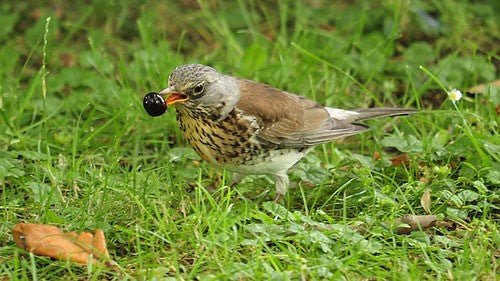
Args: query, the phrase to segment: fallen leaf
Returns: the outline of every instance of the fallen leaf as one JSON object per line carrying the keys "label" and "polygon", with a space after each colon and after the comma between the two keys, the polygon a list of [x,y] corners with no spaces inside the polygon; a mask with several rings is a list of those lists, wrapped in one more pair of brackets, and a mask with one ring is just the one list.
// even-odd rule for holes
{"label": "fallen leaf", "polygon": [[410,160],[408,154],[404,153],[394,157],[391,160],[392,166],[397,166],[404,165],[408,164]]}
{"label": "fallen leaf", "polygon": [[471,93],[477,94],[478,93],[483,93],[487,88],[487,87],[491,85],[492,87],[497,88],[495,87],[500,87],[500,80],[497,80],[487,83],[476,85],[466,90],[466,92]]}
{"label": "fallen leaf", "polygon": [[408,234],[412,232],[412,231],[428,229],[436,224],[437,218],[435,215],[404,215],[404,216],[395,220],[394,222],[397,226],[396,230],[398,234]]}
{"label": "fallen leaf", "polygon": [[40,256],[45,256],[61,260],[70,260],[80,264],[86,264],[90,261],[93,263],[103,262],[106,266],[111,266],[116,265],[110,259],[105,240],[103,230],[97,229],[94,234],[87,232],[78,233],[74,232],[66,233],[54,226],[43,224],[20,223],[13,227],[12,233],[16,244],[19,247]]}
{"label": "fallen leaf", "polygon": [[426,177],[421,177],[419,180],[420,182],[425,184],[428,183],[429,183],[429,179],[425,178]]}
{"label": "fallen leaf", "polygon": [[429,214],[431,213],[430,209],[431,205],[431,196],[430,189],[428,188],[424,190],[424,192],[421,197],[420,201],[421,205],[426,213]]}
{"label": "fallen leaf", "polygon": [[[395,227],[397,234],[408,234],[414,231],[425,230],[431,228],[429,227],[445,228],[450,231],[457,229],[457,223],[446,218],[438,220],[436,215],[412,215],[408,214],[403,216],[392,221],[386,221],[382,223],[387,229],[393,229],[389,226]],[[353,230],[363,235],[369,232],[370,226],[364,223],[359,223],[351,226]]]}

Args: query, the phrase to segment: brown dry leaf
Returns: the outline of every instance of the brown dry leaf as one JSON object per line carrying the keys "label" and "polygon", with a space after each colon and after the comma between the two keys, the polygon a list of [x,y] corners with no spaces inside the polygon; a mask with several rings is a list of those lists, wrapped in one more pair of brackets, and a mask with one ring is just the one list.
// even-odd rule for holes
{"label": "brown dry leaf", "polygon": [[91,255],[95,258],[91,261],[95,263],[100,261],[109,267],[115,264],[110,260],[103,231],[98,228],[94,234],[87,232],[83,232],[79,234],[75,232],[65,233],[60,229],[54,226],[43,224],[20,223],[13,227],[12,233],[14,240],[18,247],[22,248],[37,255],[50,257],[55,259],[66,260],[68,259],[80,264],[87,264]]}
{"label": "brown dry leaf", "polygon": [[396,230],[398,234],[408,234],[412,232],[412,231],[428,229],[436,224],[437,218],[435,215],[404,215],[402,218],[396,219],[394,223],[398,226]]}
{"label": "brown dry leaf", "polygon": [[430,210],[431,206],[431,195],[430,190],[431,189],[427,188],[422,195],[420,201],[421,205],[426,213],[429,214],[432,212]]}
{"label": "brown dry leaf", "polygon": [[397,166],[404,165],[408,164],[410,160],[408,154],[404,153],[394,157],[391,160],[392,166]]}
{"label": "brown dry leaf", "polygon": [[500,87],[500,79],[498,80],[496,80],[489,83],[480,84],[472,87],[466,90],[466,92],[471,93],[475,93],[475,94],[479,93],[483,93],[487,88],[489,86],[496,88],[496,87]]}
{"label": "brown dry leaf", "polygon": [[419,180],[420,182],[425,184],[428,183],[429,183],[429,179],[428,179],[425,177],[421,177]]}
{"label": "brown dry leaf", "polygon": [[[395,228],[397,234],[409,234],[414,231],[426,230],[432,227],[445,228],[450,231],[456,229],[456,222],[450,220],[446,218],[438,221],[437,216],[433,215],[412,215],[408,214],[403,216],[392,221],[386,221],[382,224],[390,229]],[[353,230],[354,230],[360,234],[364,235],[369,232],[370,227],[363,223],[358,223],[351,226]]]}

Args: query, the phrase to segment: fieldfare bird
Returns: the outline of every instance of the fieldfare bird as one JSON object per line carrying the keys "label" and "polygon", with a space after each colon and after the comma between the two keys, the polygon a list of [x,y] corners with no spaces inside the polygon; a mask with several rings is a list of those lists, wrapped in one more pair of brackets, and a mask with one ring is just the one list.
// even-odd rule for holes
{"label": "fieldfare bird", "polygon": [[223,74],[210,67],[198,63],[178,66],[168,78],[168,87],[157,94],[152,92],[144,98],[144,108],[153,116],[161,115],[168,106],[175,106],[177,121],[187,140],[202,159],[214,165],[234,172],[231,187],[250,174],[264,174],[274,176],[277,202],[287,191],[289,184],[287,171],[317,145],[340,138],[357,134],[365,131],[369,128],[357,121],[378,117],[405,115],[416,111],[411,109],[391,108],[375,108],[347,110],[325,107],[310,99],[277,89],[270,86],[252,81]]}

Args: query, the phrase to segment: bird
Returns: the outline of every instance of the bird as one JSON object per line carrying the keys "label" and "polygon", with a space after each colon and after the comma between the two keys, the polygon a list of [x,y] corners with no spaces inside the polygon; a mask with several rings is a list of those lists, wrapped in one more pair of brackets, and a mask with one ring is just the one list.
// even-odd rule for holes
{"label": "bird", "polygon": [[[368,108],[348,110],[324,106],[310,99],[257,82],[224,74],[211,67],[200,64],[187,64],[176,67],[169,76],[167,87],[144,100],[144,108],[152,110],[154,116],[161,115],[170,105],[175,108],[177,122],[187,141],[202,159],[213,165],[234,172],[229,186],[236,186],[246,175],[268,175],[275,178],[275,201],[279,202],[288,190],[290,183],[287,171],[312,150],[315,146],[341,138],[358,134],[368,130],[368,126],[358,122],[372,118],[404,115],[415,113],[415,109],[393,108]],[[152,101],[160,102],[159,109],[153,107]]]}

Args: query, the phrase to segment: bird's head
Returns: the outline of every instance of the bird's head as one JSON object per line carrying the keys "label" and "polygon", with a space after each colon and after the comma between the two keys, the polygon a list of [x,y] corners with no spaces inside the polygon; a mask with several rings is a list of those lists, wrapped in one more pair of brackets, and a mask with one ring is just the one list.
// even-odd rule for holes
{"label": "bird's head", "polygon": [[187,65],[182,65],[176,68],[169,77],[168,86],[158,94],[165,96],[165,102],[167,106],[177,106],[189,110],[195,110],[199,109],[225,117],[234,107],[240,97],[240,92],[234,78],[222,74],[210,67],[199,64],[189,64]]}

